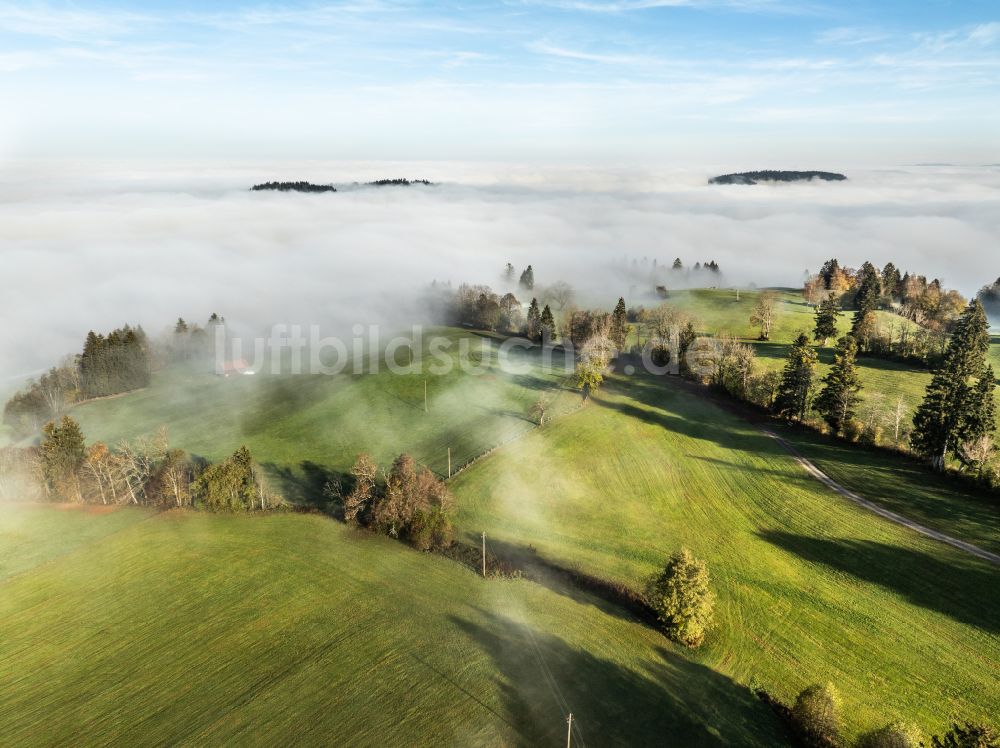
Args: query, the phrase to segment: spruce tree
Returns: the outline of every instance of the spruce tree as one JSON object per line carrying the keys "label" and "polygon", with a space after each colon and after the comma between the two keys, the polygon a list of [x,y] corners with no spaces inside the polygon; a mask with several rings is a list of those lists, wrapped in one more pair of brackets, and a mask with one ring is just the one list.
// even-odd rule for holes
{"label": "spruce tree", "polygon": [[536,298],[532,298],[527,315],[527,337],[533,341],[538,339],[540,328],[540,312]]}
{"label": "spruce tree", "polygon": [[856,365],[857,343],[852,336],[848,335],[839,339],[835,352],[834,363],[829,373],[824,379],[824,387],[816,401],[815,406],[824,419],[835,433],[842,432],[847,422],[853,418],[860,399],[858,393],[862,390]]}
{"label": "spruce tree", "polygon": [[776,412],[783,417],[804,420],[807,411],[814,370],[817,362],[817,353],[810,347],[808,335],[804,332],[799,335],[789,353],[788,361],[783,371],[775,404]]}
{"label": "spruce tree", "polygon": [[814,340],[823,340],[823,346],[826,346],[830,338],[834,336],[838,332],[837,322],[841,314],[839,302],[834,297],[828,297],[821,302],[816,311],[815,317],[816,321],[814,331]]}
{"label": "spruce tree", "polygon": [[551,342],[555,335],[555,321],[549,305],[546,304],[544,307],[540,316],[539,324],[541,339],[543,343]]}
{"label": "spruce tree", "polygon": [[972,441],[984,436],[989,436],[995,431],[996,417],[995,382],[995,374],[992,366],[987,364],[977,376],[977,381],[970,391],[967,403],[965,420],[959,432],[958,439],[960,444]]}
{"label": "spruce tree", "polygon": [[835,258],[833,258],[824,263],[819,273],[820,276],[823,280],[825,289],[831,290],[833,277],[840,271],[839,261]]}
{"label": "spruce tree", "polygon": [[613,311],[611,321],[610,336],[616,347],[620,350],[624,349],[626,341],[628,328],[627,325],[627,315],[625,303],[623,298],[619,298],[618,302]]}
{"label": "spruce tree", "polygon": [[882,293],[890,298],[898,297],[901,287],[902,278],[899,271],[892,262],[888,262],[883,268],[882,273]]}
{"label": "spruce tree", "polygon": [[873,312],[877,309],[879,300],[881,296],[881,278],[877,269],[869,262],[865,262],[858,273],[859,285],[855,297],[855,313],[852,325],[852,334],[856,331],[868,312]]}
{"label": "spruce tree", "polygon": [[[991,422],[987,423],[984,418],[987,409],[993,407],[991,402],[993,378],[992,369],[984,364],[990,342],[988,323],[981,303],[974,299],[962,314],[951,337],[940,368],[934,375],[923,400],[914,417],[914,431],[911,439],[914,449],[920,454],[930,459],[936,470],[943,470],[949,453],[957,454],[962,442],[976,432],[991,433],[996,426]],[[990,397],[985,397],[986,386],[984,380],[989,381]]]}
{"label": "spruce tree", "polygon": [[522,273],[519,280],[520,287],[526,290],[532,290],[534,287],[534,275],[532,266],[528,265],[526,269]]}

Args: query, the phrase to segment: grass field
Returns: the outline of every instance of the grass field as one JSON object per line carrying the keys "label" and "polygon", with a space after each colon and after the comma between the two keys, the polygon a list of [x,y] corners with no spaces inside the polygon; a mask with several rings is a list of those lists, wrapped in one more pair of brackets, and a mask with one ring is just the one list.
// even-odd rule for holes
{"label": "grass field", "polygon": [[808,429],[786,427],[774,422],[769,428],[780,433],[801,454],[840,484],[926,526],[973,543],[993,552],[1000,553],[1000,515],[996,494],[975,494],[968,488],[968,497],[960,497],[965,491],[949,478],[935,474],[918,461],[880,450],[871,450],[820,434]]}
{"label": "grass field", "polygon": [[[751,425],[705,400],[673,389],[668,381],[640,376],[615,380],[600,398],[578,411],[579,396],[565,389],[565,374],[534,362],[527,373],[507,374],[492,364],[478,377],[460,372],[429,378],[430,410],[424,413],[422,376],[242,377],[227,380],[170,369],[157,374],[150,389],[74,408],[88,438],[113,442],[168,427],[173,445],[216,459],[245,442],[279,480],[292,501],[317,501],[325,477],[348,468],[357,453],[366,449],[384,463],[404,450],[439,472],[446,472],[446,447],[451,446],[455,465],[511,438],[516,439],[452,479],[461,532],[472,538],[485,530],[495,551],[537,549],[543,560],[637,585],[682,543],[708,559],[720,594],[719,628],[693,662],[728,685],[757,682],[788,701],[809,682],[833,680],[843,692],[850,735],[904,717],[940,733],[950,718],[987,719],[1000,712],[1000,606],[997,568],[886,522],[842,499],[806,475],[781,447]],[[312,564],[319,536],[330,568],[342,563],[350,576],[407,588],[406,610],[380,608],[377,614],[414,623],[429,643],[455,636],[454,627],[415,598],[452,610],[428,584],[468,573],[451,563],[399,549],[398,579],[383,581],[381,561],[367,574],[354,566],[375,563],[361,549],[382,548],[381,540],[353,538],[331,522],[309,532],[308,542],[296,537],[302,517],[265,520],[170,516],[109,536],[116,549],[131,534],[185,528],[168,546],[185,558],[189,548],[235,547],[234,580],[248,575],[270,590],[270,552],[246,558],[227,528],[237,527],[271,550],[286,543],[300,555],[275,569],[275,579],[299,575],[298,563]],[[791,433],[789,439],[831,476],[865,496],[939,529],[995,550],[1000,544],[995,511],[914,465],[807,434]],[[577,640],[563,629],[569,600],[617,621],[631,637],[649,634],[613,609],[570,591],[523,582],[498,584],[520,597],[499,607],[531,608],[531,623],[552,638],[568,680],[577,669],[618,682],[589,656],[569,656],[571,647],[617,662],[626,657],[632,673],[643,672],[642,655],[620,650],[625,633],[593,650],[605,623],[580,619]],[[511,686],[509,666],[493,663],[501,675],[485,667],[468,671],[497,681],[494,702],[476,692],[478,699],[517,725],[538,721],[528,705],[539,672]],[[144,573],[167,576],[158,598],[173,600],[183,592],[172,577],[192,572],[165,549],[154,554]],[[541,391],[553,393],[559,418],[543,429],[534,429],[526,413]],[[457,591],[453,604],[477,609],[477,625],[492,631],[515,624],[496,620],[498,608],[465,601]],[[349,636],[333,623],[341,606],[365,608],[359,593],[331,600],[327,614],[333,637]],[[653,687],[649,704],[667,690],[684,710],[689,697],[679,685]],[[229,589],[218,589],[211,616],[236,604]],[[412,678],[405,669],[391,671],[383,688],[406,692],[395,680]],[[451,739],[421,723],[418,733],[430,741]],[[505,653],[517,647],[492,635],[483,638]],[[278,540],[258,538],[255,522],[281,536]],[[900,389],[893,366],[883,366],[885,382]],[[390,730],[388,717],[369,729],[368,737]],[[386,634],[385,645],[407,636],[397,627]],[[136,589],[132,580],[116,592],[127,599]],[[143,546],[158,547],[160,535],[142,539]],[[661,641],[640,646],[676,652]],[[199,588],[226,587],[219,576]],[[336,679],[330,663],[316,676]],[[345,703],[343,715],[361,706],[357,700]],[[164,635],[159,629],[149,632],[150,645]],[[120,596],[98,587],[98,599]],[[81,581],[86,589],[100,582],[92,576]],[[511,733],[502,739],[516,744],[524,737]],[[455,338],[475,338],[468,332],[450,331]],[[235,644],[220,637],[219,652]],[[438,622],[423,633],[423,619]],[[116,628],[113,640],[130,635]]]}
{"label": "grass field", "polygon": [[[450,374],[396,375],[383,370],[380,375],[295,375],[222,378],[173,366],[155,374],[152,387],[126,396],[84,404],[72,410],[89,439],[111,443],[151,433],[166,424],[171,442],[211,460],[222,459],[244,443],[279,481],[280,486],[291,499],[305,501],[319,494],[329,473],[348,471],[358,453],[367,451],[384,465],[404,451],[442,476],[447,473],[449,447],[455,468],[489,448],[534,428],[529,409],[543,391],[553,396],[553,414],[575,406],[579,396],[564,389],[565,377],[558,354],[550,366],[544,365],[536,351],[513,351],[511,363],[528,365],[525,373],[509,373],[499,367],[496,339],[454,330],[441,330],[442,335],[455,342],[451,358],[457,361],[459,340],[478,353],[483,342],[490,346],[480,373],[468,374],[456,364]],[[424,382],[427,386],[429,409],[424,411]]]}
{"label": "grass field", "polygon": [[[674,745],[774,746],[784,743],[772,712],[744,688],[694,660],[657,634],[582,594],[520,581],[485,581],[458,564],[371,535],[356,536],[334,521],[316,516],[235,517],[174,511],[154,516],[127,508],[102,517],[52,508],[0,505],[0,533],[21,535],[22,547],[0,546],[5,570],[18,563],[23,572],[0,582],[0,741],[1,745],[283,745],[294,736],[296,745],[419,746],[560,745],[565,739],[567,711],[575,716],[575,745],[653,745],[669,736]],[[75,550],[35,557],[30,570],[20,559],[24,546],[49,545],[51,535],[74,539]],[[112,533],[82,535],[85,520]]]}
{"label": "grass field", "polygon": [[[1000,570],[864,512],[814,481],[770,438],[712,404],[653,379],[620,380],[584,410],[507,446],[452,481],[460,505],[460,525],[471,535],[485,530],[499,547],[534,548],[546,560],[634,584],[652,574],[671,550],[685,544],[708,560],[720,596],[719,627],[698,656],[704,664],[740,682],[758,681],[787,701],[810,682],[834,681],[844,694],[848,733],[854,734],[899,718],[914,720],[930,731],[942,731],[950,718],[988,719],[1000,712],[1000,601],[996,594]],[[997,543],[996,520],[977,539]],[[920,476],[896,475],[904,486],[920,486]]]}
{"label": "grass field", "polygon": [[110,536],[152,515],[152,511],[140,508],[125,512],[117,511],[106,512],[104,507],[83,508],[66,505],[38,508],[3,508],[0,520],[0,582],[12,576],[29,571],[39,565]]}

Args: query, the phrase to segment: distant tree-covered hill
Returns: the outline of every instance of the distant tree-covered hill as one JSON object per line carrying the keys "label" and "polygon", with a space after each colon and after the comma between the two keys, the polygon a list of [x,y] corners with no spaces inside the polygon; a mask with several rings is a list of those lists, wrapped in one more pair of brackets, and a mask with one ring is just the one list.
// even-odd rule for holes
{"label": "distant tree-covered hill", "polygon": [[408,186],[416,184],[420,184],[430,186],[435,184],[425,179],[417,179],[411,180],[403,178],[395,178],[393,179],[381,179],[365,183],[370,186]]}
{"label": "distant tree-covered hill", "polygon": [[[337,188],[331,184],[319,185],[304,181],[286,182],[278,182],[274,181],[253,185],[250,190],[255,191],[273,190],[278,191],[319,192],[338,192]],[[416,179],[394,178],[392,179],[380,179],[363,183],[356,182],[346,185],[347,189],[372,186],[376,187],[422,185],[431,186],[435,183],[425,179]]]}
{"label": "distant tree-covered hill", "polygon": [[714,177],[709,180],[709,184],[737,184],[752,185],[762,181],[790,182],[795,181],[805,181],[816,179],[827,181],[840,181],[848,179],[844,174],[820,171],[795,171],[773,170],[763,170],[722,175]]}
{"label": "distant tree-covered hill", "polygon": [[251,191],[262,191],[267,190],[286,191],[309,192],[337,192],[336,188],[331,185],[320,185],[314,184],[304,181],[298,181],[294,182],[269,182],[253,185]]}

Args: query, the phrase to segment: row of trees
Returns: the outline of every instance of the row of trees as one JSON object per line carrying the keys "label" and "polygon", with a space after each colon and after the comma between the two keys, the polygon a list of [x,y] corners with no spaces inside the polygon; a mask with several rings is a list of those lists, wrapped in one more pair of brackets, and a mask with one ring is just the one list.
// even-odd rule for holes
{"label": "row of trees", "polygon": [[687,287],[698,286],[719,286],[722,282],[722,269],[715,260],[699,261],[687,266],[678,256],[672,263],[661,263],[655,258],[644,257],[640,260],[635,258],[622,258],[615,266],[633,286],[633,290],[639,286],[647,288],[661,296],[666,296],[668,287],[679,286]]}
{"label": "row of trees", "polygon": [[104,335],[88,332],[82,353],[50,370],[12,396],[4,406],[3,420],[19,438],[37,433],[44,424],[61,416],[69,406],[82,400],[125,392],[147,386],[150,380],[151,364],[150,344],[142,328],[126,326]]}
{"label": "row of trees", "polygon": [[[487,286],[463,284],[448,297],[448,319],[452,323],[493,331],[498,330],[523,334],[533,341],[551,343],[561,338],[580,348],[590,339],[600,334],[609,338],[619,350],[625,347],[629,329],[625,301],[621,297],[612,312],[581,310],[571,306],[572,292],[568,285],[559,283],[554,290],[546,289],[541,296],[533,296],[525,313],[522,302],[510,291],[500,296]],[[553,311],[547,299],[554,300],[564,312],[562,326],[558,325]]]}
{"label": "row of trees", "polygon": [[346,523],[368,528],[378,533],[405,540],[420,550],[442,549],[450,546],[453,540],[452,516],[453,501],[444,483],[433,475],[427,468],[421,467],[407,454],[399,455],[388,471],[381,470],[368,454],[362,453],[358,457],[351,471],[350,487],[346,488],[338,482],[327,483],[326,494],[341,505],[344,519]]}
{"label": "row of trees", "polygon": [[247,448],[242,447],[224,461],[212,464],[169,446],[165,429],[153,437],[120,442],[114,449],[99,441],[88,446],[78,423],[68,415],[44,425],[39,446],[30,448],[7,447],[0,450],[0,497],[11,500],[40,499],[78,503],[189,506],[195,505],[214,510],[265,510],[283,505],[281,497],[271,490]]}
{"label": "row of trees", "polygon": [[844,307],[855,310],[852,332],[857,333],[857,329],[867,313],[882,309],[893,311],[914,322],[929,329],[946,331],[957,318],[967,302],[957,291],[943,289],[939,280],[901,272],[892,262],[888,263],[880,270],[870,262],[866,262],[857,270],[843,267],[835,257],[825,263],[818,274],[807,278],[803,291],[806,300],[814,305],[831,296],[839,299]]}
{"label": "row of trees", "polygon": [[149,339],[141,326],[124,326],[105,335],[90,331],[86,337],[82,352],[69,358],[32,381],[10,398],[4,407],[3,420],[19,438],[37,434],[44,424],[60,418],[71,405],[88,399],[122,393],[148,386],[155,361],[180,361],[199,360],[209,367],[214,360],[215,326],[226,324],[224,318],[213,313],[204,327],[178,319],[170,336],[155,342]]}
{"label": "row of trees", "polygon": [[116,394],[148,386],[150,378],[150,353],[148,340],[141,327],[133,328],[127,326],[113,331],[106,336],[89,332],[86,338],[83,350],[77,362],[81,395],[85,399]]}
{"label": "row of trees", "polygon": [[[945,326],[926,327],[901,319],[896,324],[876,314],[878,307],[873,296],[877,275],[873,275],[874,267],[868,269],[859,272],[857,277],[869,279],[860,281],[858,293],[851,299],[833,294],[821,295],[815,299],[815,323],[813,331],[813,338],[824,346],[839,333],[839,321],[843,314],[843,304],[845,300],[855,306],[851,327],[851,334],[858,344],[861,353],[929,365],[940,363],[948,337]],[[773,291],[760,292],[750,316],[750,324],[759,327],[759,340],[768,340],[775,319],[778,297]]]}
{"label": "row of trees", "polygon": [[[914,417],[910,445],[916,453],[928,459],[936,469],[943,470],[950,456],[981,478],[994,453],[992,437],[996,428],[995,373],[986,359],[990,341],[987,319],[981,303],[974,299],[958,319],[939,366]],[[805,420],[810,407],[814,407],[835,433],[855,436],[864,429],[856,418],[861,388],[856,362],[858,343],[853,334],[840,338],[836,347],[833,367],[823,381],[824,386],[817,399],[812,400],[814,374],[818,356],[803,332],[791,347],[779,386],[774,408],[778,415],[795,420]],[[897,412],[897,438],[900,417]]]}
{"label": "row of trees", "polygon": [[[857,358],[865,349],[864,329],[837,338],[832,369],[821,381],[817,379],[818,355],[806,333],[801,333],[790,348],[783,372],[758,368],[754,347],[725,334],[699,344],[691,318],[666,304],[652,310],[642,310],[641,320],[650,332],[654,363],[663,364],[666,351],[658,361],[655,340],[669,340],[682,351],[681,373],[699,372],[696,377],[786,419],[808,422],[815,413],[831,431],[850,440],[878,444],[890,439],[897,449],[909,448],[941,470],[951,458],[976,479],[987,482],[997,478],[991,469],[996,452],[993,439],[995,428],[995,373],[986,360],[989,343],[988,323],[982,306],[977,300],[968,305],[953,326],[951,337],[940,334],[940,364],[911,423],[907,418],[908,406],[900,396],[889,403],[883,393],[869,393],[863,400]],[[824,345],[838,333],[839,303],[830,296],[818,304],[813,338]],[[767,336],[774,317],[775,294],[760,293],[753,314],[763,336]]]}
{"label": "row of trees", "polygon": [[491,331],[503,331],[525,334],[534,340],[541,340],[544,332],[548,331],[548,339],[553,338],[555,331],[555,319],[548,305],[540,310],[537,298],[532,299],[526,314],[523,310],[522,303],[511,291],[500,296],[485,285],[461,284],[455,292],[445,292],[446,318],[450,323],[463,325]]}

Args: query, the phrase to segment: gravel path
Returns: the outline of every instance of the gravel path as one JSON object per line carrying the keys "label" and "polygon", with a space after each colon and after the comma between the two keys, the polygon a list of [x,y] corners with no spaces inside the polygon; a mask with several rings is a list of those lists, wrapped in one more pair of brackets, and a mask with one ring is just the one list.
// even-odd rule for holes
{"label": "gravel path", "polygon": [[1000,555],[922,525],[862,497],[836,482],[803,456],[786,440],[766,428],[761,427],[762,432],[773,439],[786,449],[807,472],[835,492],[851,501],[884,518],[994,564],[1000,566]]}

